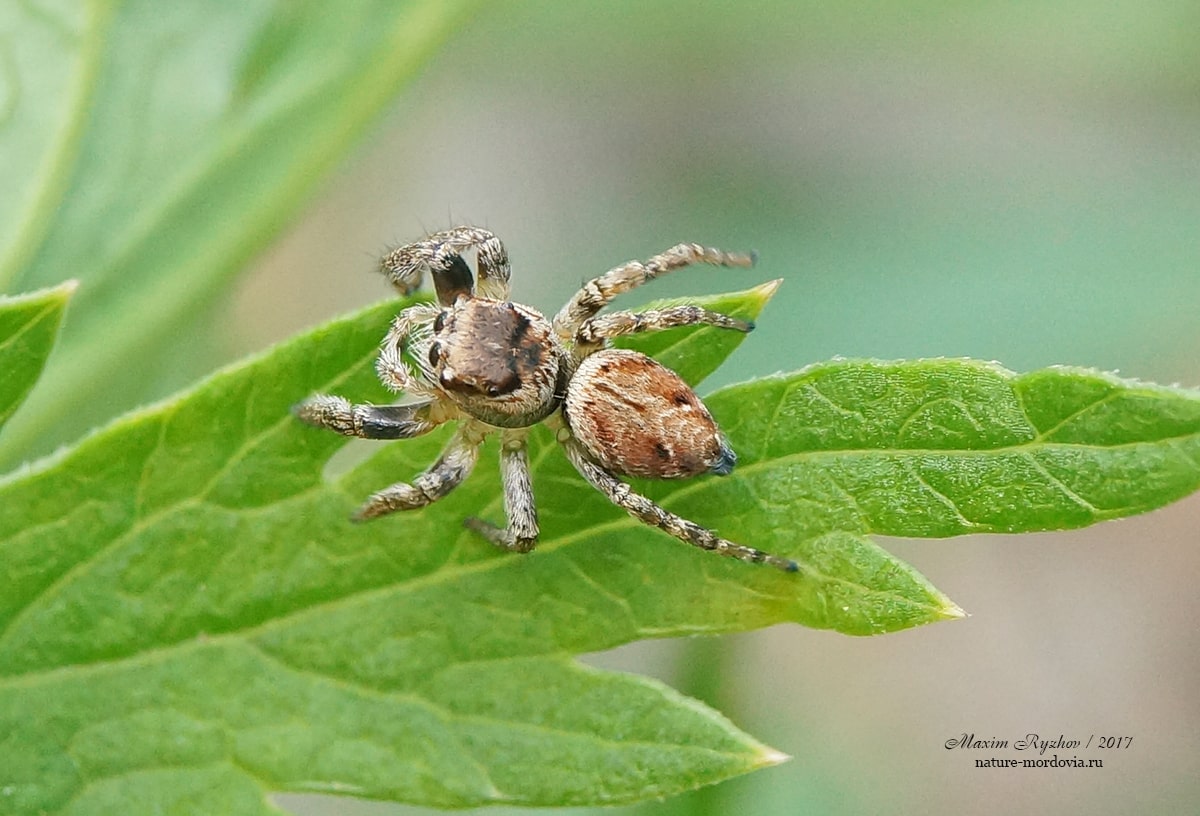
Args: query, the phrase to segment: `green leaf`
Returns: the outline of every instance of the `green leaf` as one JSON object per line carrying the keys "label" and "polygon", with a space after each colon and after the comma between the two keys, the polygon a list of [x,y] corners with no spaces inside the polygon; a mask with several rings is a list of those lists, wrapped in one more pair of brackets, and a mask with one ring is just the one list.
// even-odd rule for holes
{"label": "green leaf", "polygon": [[[800,373],[764,379],[726,389],[709,400],[710,407],[740,444],[737,477],[755,498],[755,533],[767,534],[771,529],[818,535],[830,529],[901,536],[938,537],[981,532],[1020,532],[1074,528],[1159,508],[1200,487],[1200,392],[1137,383],[1090,370],[1057,367],[1018,376],[993,363],[939,359],[904,362],[840,361],[813,366]],[[693,495],[686,506],[699,508],[711,501],[708,483],[698,482],[683,489]],[[808,508],[798,519],[796,502]]]}
{"label": "green leaf", "polygon": [[[620,347],[634,348],[653,357],[678,373],[683,379],[694,387],[710,375],[748,336],[738,331],[717,331],[699,326],[684,326],[652,333],[618,338],[614,344]],[[783,280],[776,279],[742,292],[687,298],[659,299],[635,310],[660,309],[678,305],[690,304],[752,322],[775,294]]]}
{"label": "green leaf", "polygon": [[54,344],[67,302],[76,288],[76,283],[72,281],[53,288],[15,297],[0,296],[0,373],[0,429],[20,405],[37,380]]}
{"label": "green leaf", "polygon": [[[386,303],[275,349],[266,356],[217,375],[187,395],[120,420],[63,455],[0,482],[0,729],[0,761],[8,803],[17,814],[57,810],[69,801],[76,813],[107,813],[129,800],[189,812],[271,812],[262,799],[270,791],[322,791],[445,806],[506,802],[553,805],[612,803],[664,796],[784,760],[715,713],[651,680],[588,669],[570,657],[639,636],[630,610],[565,553],[516,559],[465,533],[464,507],[492,504],[499,484],[487,465],[441,508],[409,517],[410,525],[351,525],[347,516],[362,494],[355,482],[398,479],[397,457],[420,469],[436,454],[437,439],[383,447],[376,458],[333,482],[322,477],[328,457],[346,440],[298,424],[288,408],[316,390],[385,398],[370,369],[377,345],[398,305]],[[756,315],[771,290],[762,288],[706,301],[715,308],[726,302]],[[719,363],[721,344],[703,339],[687,354],[700,369]],[[614,609],[625,619],[610,633],[596,615]]]}
{"label": "green leaf", "polygon": [[[47,286],[69,274],[83,283],[62,340],[63,352],[45,372],[45,382],[0,442],[0,459],[14,462],[78,435],[91,425],[146,398],[158,378],[181,382],[178,372],[206,317],[203,308],[303,205],[314,188],[474,4],[468,0],[359,0],[351,2],[248,0],[240,3],[126,1],[102,3],[3,3],[0,28],[6,47],[0,87],[0,288]],[[185,344],[180,340],[190,320],[199,325]]]}
{"label": "green leaf", "polygon": [[[1028,529],[1084,523],[1072,513],[1046,514],[1047,492],[985,477],[1017,456],[1032,457],[1106,517],[1166,503],[1200,482],[1200,395],[1080,371],[1056,370],[1017,376],[989,364],[942,360],[896,363],[842,361],[724,389],[707,398],[742,459],[731,477],[637,485],[663,504],[728,536],[803,561],[797,575],[713,557],[637,523],[582,483],[547,433],[535,433],[531,453],[544,537],[527,557],[502,553],[461,527],[464,516],[503,517],[494,444],[466,484],[428,509],[354,526],[346,518],[369,492],[419,472],[435,458],[446,432],[390,445],[353,442],[294,421],[289,406],[314,392],[340,393],[359,401],[387,399],[371,370],[378,341],[399,305],[387,302],[315,331],[211,378],[188,394],[121,419],[67,452],[0,481],[0,762],[8,804],[17,814],[60,809],[105,813],[130,800],[185,812],[271,813],[262,796],[270,791],[325,791],[446,807],[505,802],[544,806],[613,803],[667,795],[782,760],[715,713],[649,680],[585,668],[571,657],[647,637],[744,630],[789,620],[859,634],[890,631],[962,614],[919,575],[865,538],[871,532],[942,535],[981,529]],[[665,357],[688,350],[699,373],[720,363],[718,330],[705,328],[661,350]],[[1056,455],[1089,458],[1069,484],[1047,464]],[[1120,506],[1087,488],[1127,492]],[[983,510],[1006,521],[984,528],[973,514]]]}

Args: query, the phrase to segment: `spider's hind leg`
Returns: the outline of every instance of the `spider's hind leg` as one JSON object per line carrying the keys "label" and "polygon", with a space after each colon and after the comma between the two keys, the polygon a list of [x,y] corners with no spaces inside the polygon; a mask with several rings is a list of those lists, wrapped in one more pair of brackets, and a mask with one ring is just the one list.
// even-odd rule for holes
{"label": "spider's hind leg", "polygon": [[570,461],[581,475],[615,504],[643,523],[661,529],[681,541],[714,553],[752,563],[766,564],[786,572],[797,572],[799,568],[797,562],[723,539],[711,531],[666,510],[635,491],[589,458],[580,444],[575,439],[567,439],[562,444]]}
{"label": "spider's hind leg", "polygon": [[501,473],[503,485],[505,510],[508,520],[508,528],[504,528],[473,516],[464,521],[466,527],[478,533],[500,548],[514,552],[528,552],[536,546],[539,530],[525,440],[525,431],[505,431],[502,439],[501,458]]}

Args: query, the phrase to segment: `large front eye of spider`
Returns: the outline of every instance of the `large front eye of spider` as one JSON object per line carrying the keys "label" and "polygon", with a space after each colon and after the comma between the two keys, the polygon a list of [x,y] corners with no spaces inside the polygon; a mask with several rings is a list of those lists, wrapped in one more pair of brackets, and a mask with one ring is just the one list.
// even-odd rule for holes
{"label": "large front eye of spider", "polygon": [[568,387],[564,410],[571,432],[601,465],[618,474],[659,479],[684,478],[708,472],[726,476],[736,463],[736,455],[720,432],[712,416],[691,388],[674,372],[645,355],[629,350],[607,349],[583,359]]}
{"label": "large front eye of spider", "polygon": [[441,388],[468,413],[485,422],[501,427],[522,427],[534,424],[553,412],[559,402],[554,394],[560,366],[559,348],[553,338],[549,322],[539,312],[513,303],[480,299],[462,299],[440,314],[434,323],[434,335],[429,348],[429,362]]}

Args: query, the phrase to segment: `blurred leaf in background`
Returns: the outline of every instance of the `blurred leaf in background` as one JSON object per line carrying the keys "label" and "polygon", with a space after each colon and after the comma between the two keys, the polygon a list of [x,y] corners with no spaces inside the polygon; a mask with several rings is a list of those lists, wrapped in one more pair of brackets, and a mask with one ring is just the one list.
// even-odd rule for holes
{"label": "blurred leaf in background", "polygon": [[[746,4],[613,2],[600,5],[530,2],[489,6],[438,60],[416,103],[310,225],[273,256],[273,281],[313,254],[322,258],[312,286],[338,292],[382,236],[401,240],[456,219],[489,224],[504,236],[515,259],[517,298],[549,310],[563,301],[583,277],[682,239],[756,248],[767,272],[788,278],[778,303],[785,316],[760,327],[763,353],[747,348],[736,370],[718,371],[714,386],[839,355],[890,359],[947,355],[999,360],[1016,371],[1072,363],[1173,382],[1200,351],[1192,304],[1200,301],[1200,196],[1200,99],[1193,79],[1200,74],[1199,6],[1184,0],[1102,5],[1076,2],[1037,4],[915,2],[831,5],[766,1]],[[704,273],[663,284],[667,295],[719,290],[718,276]],[[319,222],[333,220],[340,229],[321,234]]]}
{"label": "blurred leaf in background", "polygon": [[69,281],[57,287],[14,297],[0,296],[0,429],[5,424],[35,384],[52,349],[67,302],[77,287],[76,281]]}
{"label": "blurred leaf in background", "polygon": [[12,292],[52,285],[70,277],[82,282],[71,320],[40,388],[0,441],[0,461],[9,465],[77,436],[93,424],[193,378],[201,369],[212,300],[297,211],[330,169],[462,18],[471,3],[435,1],[322,3],[261,0],[234,4],[128,0],[109,3],[5,4],[0,12],[0,37],[6,45],[0,163],[0,286]]}

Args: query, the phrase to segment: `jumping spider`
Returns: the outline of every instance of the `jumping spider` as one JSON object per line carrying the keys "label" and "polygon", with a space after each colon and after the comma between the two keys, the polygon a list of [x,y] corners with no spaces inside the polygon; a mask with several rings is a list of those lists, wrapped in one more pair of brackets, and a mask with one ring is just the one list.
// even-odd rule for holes
{"label": "jumping spider", "polygon": [[[410,483],[397,483],[371,496],[355,515],[361,520],[425,506],[447,495],[471,473],[484,438],[498,431],[507,528],[473,517],[465,525],[506,551],[527,552],[536,546],[539,531],[526,449],[529,428],[544,421],[553,429],[569,461],[589,483],[634,517],[685,542],[715,553],[794,572],[796,562],[722,539],[709,530],[665,510],[634,491],[617,477],[684,478],[706,473],[728,475],[737,457],[696,394],[678,375],[642,353],[608,347],[611,337],[696,323],[745,332],[754,325],[694,306],[682,305],[641,312],[597,313],[616,297],[664,273],[699,262],[736,268],[752,266],[755,257],[684,243],[642,262],[630,261],[585,284],[550,322],[535,309],[509,301],[510,267],[505,247],[489,230],[461,225],[394,250],[381,259],[381,269],[403,295],[418,289],[424,269],[431,271],[438,302],[414,305],[397,314],[384,340],[375,369],[385,385],[418,401],[399,405],[353,404],[339,396],[316,395],[297,406],[296,414],[304,422],[349,436],[376,439],[411,439],[453,419],[460,424],[439,459]],[[462,255],[471,249],[476,253],[477,280]]]}

